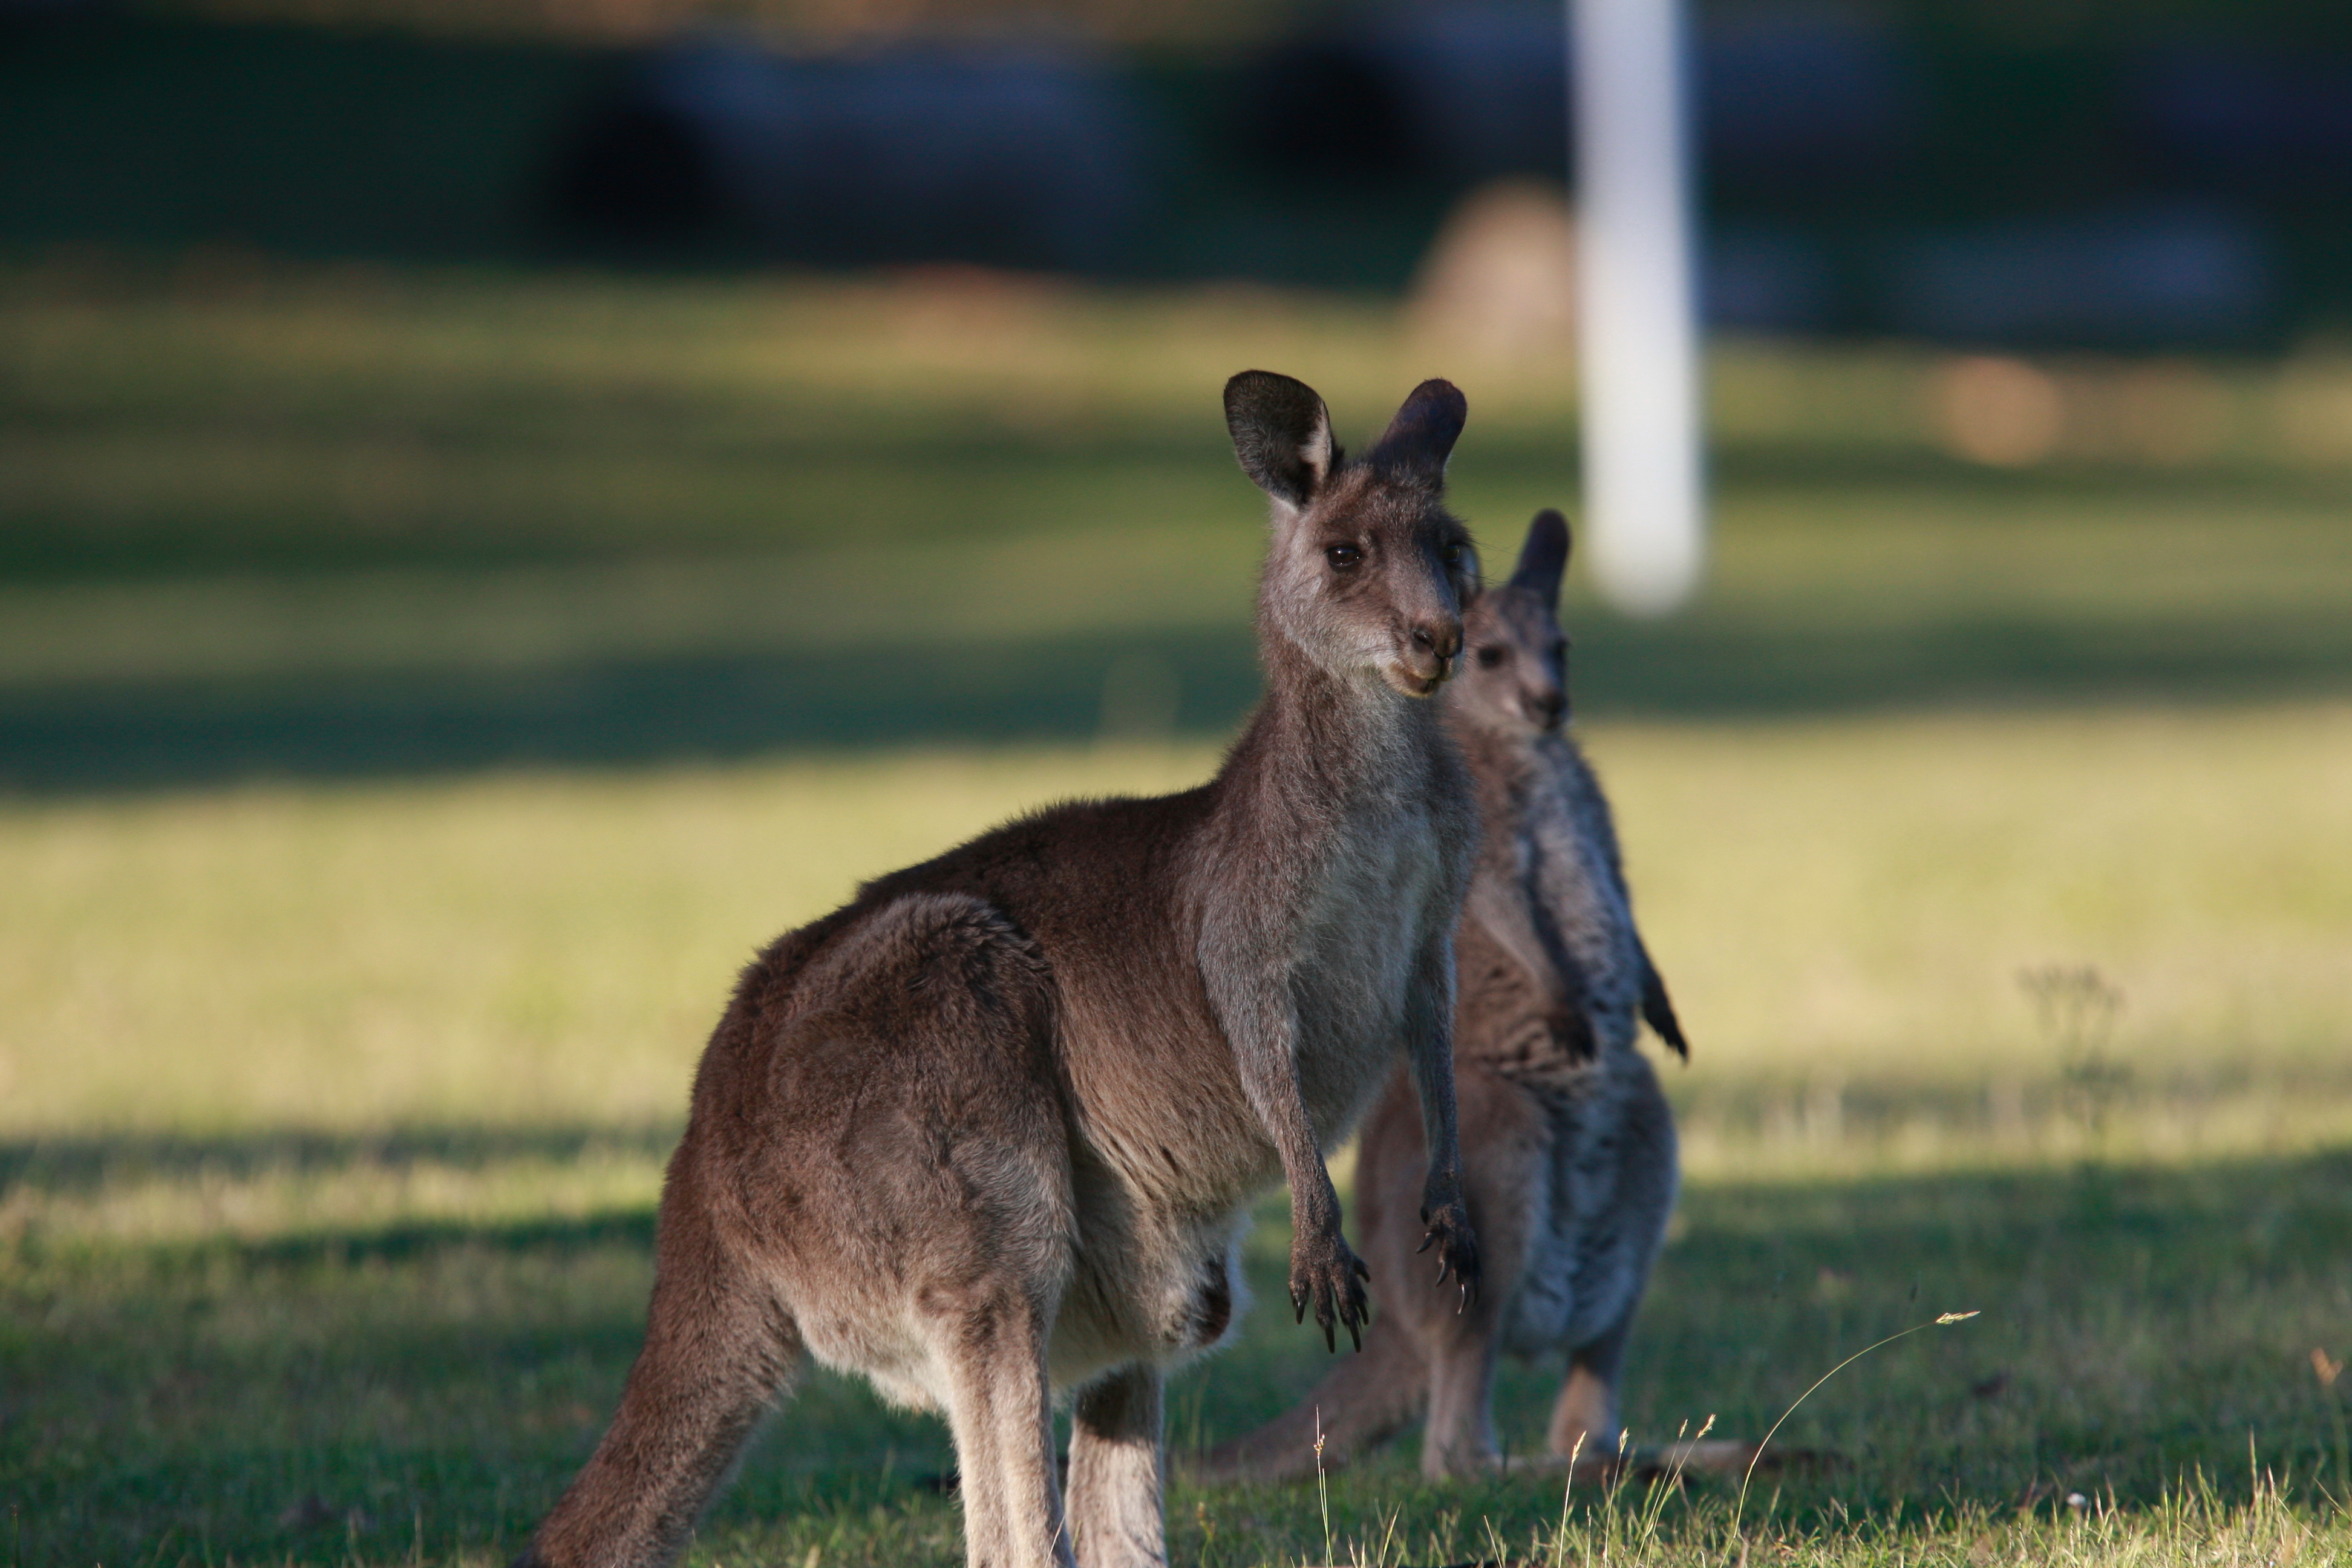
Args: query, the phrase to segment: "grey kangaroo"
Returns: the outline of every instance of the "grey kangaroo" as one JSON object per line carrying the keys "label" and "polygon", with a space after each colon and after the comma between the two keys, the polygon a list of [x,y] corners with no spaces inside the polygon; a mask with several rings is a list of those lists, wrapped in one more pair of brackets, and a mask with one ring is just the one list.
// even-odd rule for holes
{"label": "grey kangaroo", "polygon": [[[1167,798],[1089,801],[1047,808],[863,888],[849,905],[773,942],[745,971],[704,1055],[662,1194],[647,1332],[609,1432],[535,1534],[521,1561],[558,1568],[664,1563],[675,1556],[761,1414],[806,1357],[865,1373],[890,1399],[943,1411],[953,1433],[970,1564],[1162,1564],[1162,1373],[1226,1336],[1238,1309],[1236,1252],[1250,1200],[1279,1172],[1292,1196],[1291,1302],[1324,1330],[1361,1331],[1367,1269],[1347,1245],[1323,1153],[1349,1134],[1400,1052],[1410,1061],[1431,1157],[1417,1209],[1439,1264],[1468,1295],[1479,1264],[1461,1189],[1451,1065],[1454,924],[1479,845],[1472,781],[1429,699],[1456,665],[1475,559],[1441,490],[1466,405],[1450,384],[1424,382],[1361,458],[1345,461],[1320,397],[1297,380],[1253,370],[1227,384],[1224,408],[1241,467],[1271,498],[1271,536],[1256,610],[1267,694],[1211,783]],[[1052,1449],[1052,1392],[1075,1391],[1066,1510]]]}
{"label": "grey kangaroo", "polygon": [[1615,1386],[1632,1319],[1661,1243],[1678,1183],[1674,1125],[1654,1072],[1635,1047],[1638,1013],[1676,1053],[1688,1050],[1666,992],[1633,924],[1612,815],[1591,767],[1560,727],[1568,708],[1565,643],[1555,613],[1570,538],[1559,512],[1536,517],[1512,578],[1475,600],[1465,617],[1469,662],[1443,701],[1448,725],[1472,763],[1484,819],[1483,846],[1457,942],[1456,1068],[1467,1202],[1487,1269],[1486,1291],[1463,1312],[1450,1292],[1433,1291],[1403,1219],[1428,1147],[1409,1116],[1402,1076],[1392,1080],[1365,1125],[1356,1172],[1360,1229],[1381,1310],[1358,1355],[1339,1363],[1288,1413],[1202,1456],[1197,1473],[1214,1480],[1293,1479],[1343,1460],[1426,1414],[1421,1468],[1432,1478],[1465,1473],[1497,1463],[1490,1405],[1496,1353],[1567,1349],[1570,1367],[1549,1423],[1551,1454],[1614,1457]]}

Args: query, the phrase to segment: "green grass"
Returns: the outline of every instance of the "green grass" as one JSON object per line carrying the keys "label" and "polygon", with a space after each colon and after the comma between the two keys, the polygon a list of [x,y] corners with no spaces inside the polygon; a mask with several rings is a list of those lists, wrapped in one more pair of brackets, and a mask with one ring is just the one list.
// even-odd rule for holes
{"label": "green grass", "polygon": [[[634,1348],[648,1278],[649,1214],[597,1190],[625,1166],[648,1184],[654,1151],[641,1142],[488,1137],[296,1143],[264,1137],[157,1148],[116,1142],[110,1162],[210,1190],[228,1222],[173,1242],[101,1236],[64,1222],[14,1237],[5,1254],[7,1423],[0,1457],[26,1562],[484,1562],[509,1553],[594,1439]],[[1836,1358],[1951,1303],[1985,1315],[1864,1359],[1802,1406],[1779,1440],[1844,1457],[1843,1467],[1767,1479],[1747,1518],[1766,1537],[1827,1532],[1838,1561],[1921,1553],[2064,1518],[2070,1491],[2122,1510],[2124,1534],[2157,1528],[2165,1500],[2202,1480],[2234,1506],[2250,1500],[2248,1450],[2336,1553],[2352,1540],[2313,1481],[2334,1483],[2338,1454],[2307,1350],[2342,1342],[2352,1166],[2341,1152],[2172,1167],[2105,1165],[2010,1175],[1696,1184],[1643,1320],[1627,1415],[1647,1440],[1717,1417],[1717,1430],[1757,1435]],[[779,1414],[705,1531],[698,1561],[882,1563],[958,1562],[952,1510],[931,1486],[949,1458],[936,1423],[886,1411],[860,1385],[819,1373]],[[1440,1489],[1419,1483],[1402,1453],[1334,1478],[1335,1528],[1344,1549],[1395,1537],[1390,1562],[1458,1562],[1493,1531],[1517,1548],[1557,1521],[1558,1481],[1529,1475]],[[1177,1382],[1171,1426],[1179,1442],[1229,1434],[1278,1407],[1324,1358],[1277,1309],[1254,1317],[1240,1347]],[[1204,1494],[1179,1487],[1170,1510],[1177,1562],[1319,1561],[1320,1522],[1311,1487]],[[1727,1489],[1710,1481],[1664,1506],[1657,1560],[1686,1563],[1722,1528]],[[331,1196],[352,1184],[416,1193],[423,1218],[373,1224]],[[1499,1401],[1507,1428],[1523,1447],[1540,1427],[1542,1380],[1513,1368]],[[12,1173],[18,1191],[68,1190],[92,1173],[37,1157]],[[1260,1234],[1252,1265],[1262,1300],[1279,1300],[1279,1226]],[[1575,1527],[1604,1528],[1588,1496]]]}
{"label": "green grass", "polygon": [[[1685,1103],[1694,1167],[1736,1169],[1766,1144],[1798,1161],[1811,1140],[1871,1146],[1871,1159],[2073,1158],[2060,1090],[2095,1051],[2127,1066],[2135,1152],[2260,1148],[2273,1129],[2337,1130],[2352,1004],[2352,867],[2341,852],[2344,800],[2352,797],[2352,708],[2332,702],[2231,710],[2153,710],[1598,726],[1589,744],[1616,796],[1647,929],[1697,1042],[1694,1068],[1669,1075]],[[677,1114],[695,1053],[736,968],[765,937],[838,903],[856,883],[1059,794],[1176,788],[1213,765],[1207,748],[1118,744],[1074,751],[930,752],[732,769],[572,774],[16,804],[0,814],[0,1131],[205,1132],[261,1126],[658,1125]],[[2069,1041],[2043,1026],[2019,978],[2028,969],[2094,963],[2125,996],[2109,1038]],[[2013,1105],[1989,1101],[1988,1079],[2014,1089]]]}
{"label": "green grass", "polygon": [[[688,770],[16,805],[0,817],[6,1133],[0,1180],[0,1470],[31,1562],[488,1561],[512,1548],[607,1415],[641,1321],[657,1175],[700,1037],[749,946],[877,871],[1034,800],[1069,791],[1171,786],[1210,765],[1203,750],[1119,747]],[[1847,1455],[1852,1468],[1787,1479],[1750,1521],[1825,1562],[2067,1549],[2125,1562],[2201,1473],[2231,1507],[2248,1502],[2247,1433],[2290,1510],[2211,1531],[2318,1529],[2336,1439],[2307,1354],[2352,1334],[2352,1100],[2342,1092],[2352,867],[2327,851],[2352,771],[2352,711],[2312,707],[1600,728],[1589,742],[1617,793],[1652,936],[1695,1036],[1694,1066],[1668,1073],[1685,1123],[1692,1181],[1638,1339],[1626,1413],[1644,1440],[1702,1423],[1749,1436],[1850,1350],[1945,1309],[1986,1315],[1866,1358],[1807,1402],[1781,1440]],[[953,1562],[953,1511],[924,1484],[948,1463],[941,1428],[823,1374],[782,1413],[704,1536],[709,1561]],[[1559,1494],[1546,1479],[1424,1489],[1402,1449],[1335,1482],[1335,1530],[1391,1563],[1451,1561],[1553,1529]],[[1179,1444],[1244,1430],[1312,1381],[1323,1353],[1280,1312],[1280,1205],[1253,1243],[1258,1309],[1237,1347],[1178,1381],[1170,1426]],[[1313,1490],[1174,1497],[1178,1561],[1267,1564],[1320,1555]],[[2045,1031],[2017,973],[2051,963],[2095,963],[2126,1002],[2105,1038]],[[1721,1490],[1704,1483],[1623,1552],[1687,1562],[1723,1524]],[[1515,1446],[1534,1442],[1551,1372],[1508,1369],[1501,1411]],[[2113,1490],[2120,1521],[2076,1525],[2056,1497]],[[2311,1549],[2352,1552],[2333,1524]]]}

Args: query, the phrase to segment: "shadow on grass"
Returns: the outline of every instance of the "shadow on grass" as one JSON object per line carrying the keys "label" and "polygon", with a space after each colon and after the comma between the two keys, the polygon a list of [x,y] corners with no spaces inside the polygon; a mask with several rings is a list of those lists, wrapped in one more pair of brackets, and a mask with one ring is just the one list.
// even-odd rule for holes
{"label": "shadow on grass", "polygon": [[[2250,1432],[2263,1461],[2293,1478],[2334,1474],[2332,1426],[2308,1364],[2315,1344],[2343,1352],[2344,1302],[2352,1298],[2352,1151],[2176,1169],[2093,1166],[2016,1173],[1715,1185],[1692,1191],[1637,1331],[1625,1385],[1627,1424],[1645,1442],[1716,1415],[1717,1433],[1758,1436],[1807,1384],[1853,1349],[1946,1310],[1981,1310],[1981,1319],[1907,1340],[1852,1366],[1807,1402],[1779,1441],[1845,1455],[1853,1468],[1785,1481],[1779,1517],[1820,1519],[1826,1510],[2009,1506],[2059,1487],[2144,1504],[2196,1470],[2242,1491]],[[393,1560],[411,1551],[510,1550],[597,1436],[636,1347],[650,1271],[649,1209],[517,1222],[393,1224],[281,1237],[152,1247],[84,1236],[70,1246],[0,1243],[0,1468],[26,1510],[28,1561],[147,1560],[167,1536],[245,1560]],[[947,1459],[938,1422],[886,1409],[857,1382],[819,1373],[772,1424],[709,1527],[754,1555],[800,1561],[812,1510],[857,1542],[901,1528],[939,1536],[952,1519],[919,1483]],[[579,1131],[540,1134],[422,1133],[397,1140],[101,1141],[5,1152],[12,1210],[110,1171],[382,1167],[396,1181],[398,1161],[563,1157],[606,1136]],[[1256,1309],[1234,1346],[1174,1383],[1169,1429],[1180,1447],[1242,1432],[1285,1405],[1330,1365],[1318,1339],[1283,1311],[1279,1222],[1250,1249]],[[1517,1540],[1559,1509],[1549,1483],[1432,1494],[1410,1482],[1411,1437],[1347,1477],[1346,1508],[1491,1509]],[[1559,1368],[1507,1366],[1497,1415],[1514,1450],[1534,1444]],[[1201,1520],[1288,1517],[1294,1499],[1199,1498]],[[621,1148],[652,1153],[667,1138],[651,1130],[612,1135]]]}
{"label": "shadow on grass", "polygon": [[[879,646],[822,651],[656,658],[516,672],[359,676],[206,683],[152,681],[0,690],[0,788],[32,795],[208,784],[250,779],[411,776],[505,767],[638,764],[881,745],[1072,742],[1101,733],[1110,671],[1142,658],[1165,673],[1174,695],[1173,732],[1204,738],[1229,732],[1256,699],[1258,678],[1250,634],[1237,627],[1133,637],[1095,636],[929,649]],[[2319,613],[2271,615],[2251,608],[2241,616],[2184,624],[2070,625],[2028,618],[1936,620],[1902,627],[1759,625],[1702,614],[1667,626],[1596,619],[1578,629],[1580,710],[1610,717],[1758,717],[1969,703],[2054,704],[2112,700],[2224,700],[2352,691],[2352,625]]]}
{"label": "shadow on grass", "polygon": [[1106,674],[1121,657],[1159,658],[1175,677],[1178,730],[1201,734],[1224,730],[1255,700],[1257,674],[1247,633],[1217,633],[1142,639],[1088,638],[940,650],[875,647],[849,651],[681,658],[509,674],[481,673],[180,686],[144,684],[0,694],[0,786],[32,792],[156,787],[260,777],[368,777],[541,765],[613,765],[680,760],[731,760],[787,751],[947,742],[1020,742],[1091,737],[1100,730]]}
{"label": "shadow on grass", "polygon": [[362,1133],[297,1131],[213,1135],[152,1133],[47,1135],[0,1141],[0,1201],[20,1191],[39,1194],[89,1194],[125,1181],[294,1176],[364,1166],[390,1176],[424,1163],[476,1172],[514,1161],[570,1162],[595,1155],[664,1158],[677,1141],[678,1126],[666,1122],[637,1127],[432,1127]]}
{"label": "shadow on grass", "polygon": [[[1820,1377],[1856,1350],[1951,1310],[1983,1314],[1861,1359],[1809,1398],[1775,1441],[1850,1458],[1850,1471],[1786,1480],[1794,1506],[2003,1506],[2055,1487],[2146,1503],[2198,1469],[2243,1496],[2250,1433],[2263,1463],[2295,1477],[2333,1476],[2333,1429],[2308,1360],[2311,1348],[2342,1340],[2352,1272],[2352,1150],[2172,1169],[2098,1164],[2018,1173],[1714,1184],[1691,1190],[1636,1328],[1624,1385],[1623,1419],[1637,1443],[1662,1443],[1714,1417],[1716,1435],[1757,1439]],[[1315,1383],[1328,1363],[1285,1311],[1278,1249],[1255,1248],[1257,1308],[1237,1345],[1174,1391],[1170,1428],[1178,1441],[1214,1442],[1272,1416]],[[1505,1362],[1496,1390],[1497,1429],[1511,1452],[1537,1452],[1563,1369],[1557,1356],[1532,1363]],[[1381,1462],[1410,1465],[1419,1442],[1410,1434]]]}

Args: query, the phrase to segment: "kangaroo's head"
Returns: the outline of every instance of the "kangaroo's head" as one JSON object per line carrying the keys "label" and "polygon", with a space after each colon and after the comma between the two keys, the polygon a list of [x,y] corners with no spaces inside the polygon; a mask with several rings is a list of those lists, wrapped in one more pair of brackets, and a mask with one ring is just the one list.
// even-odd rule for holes
{"label": "kangaroo's head", "polygon": [[1475,599],[1465,616],[1466,653],[1463,672],[1447,699],[1450,713],[1474,728],[1516,736],[1557,730],[1569,710],[1566,665],[1569,644],[1556,616],[1561,582],[1570,549],[1570,533],[1559,511],[1546,510],[1534,518],[1515,571],[1507,583],[1486,589]]}
{"label": "kangaroo's head", "polygon": [[1462,644],[1462,606],[1475,590],[1477,563],[1465,528],[1442,506],[1444,468],[1467,412],[1463,395],[1449,383],[1432,379],[1415,389],[1381,436],[1353,462],[1334,444],[1323,399],[1301,382],[1272,373],[1250,370],[1232,378],[1223,394],[1229,426],[1242,468],[1272,499],[1272,539],[1260,599],[1263,620],[1313,664],[1342,679],[1374,678],[1409,697],[1428,697],[1454,670]]}

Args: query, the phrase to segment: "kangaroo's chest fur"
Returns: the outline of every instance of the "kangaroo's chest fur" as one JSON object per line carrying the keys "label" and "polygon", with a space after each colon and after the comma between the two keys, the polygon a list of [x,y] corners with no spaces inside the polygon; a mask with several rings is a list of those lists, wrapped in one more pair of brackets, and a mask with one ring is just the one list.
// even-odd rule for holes
{"label": "kangaroo's chest fur", "polygon": [[[1174,886],[1175,926],[1191,943],[1192,994],[1206,1004],[1217,970],[1255,969],[1290,1024],[1290,1064],[1315,1141],[1326,1152],[1352,1132],[1414,1028],[1448,1006],[1451,939],[1476,848],[1476,810],[1466,767],[1426,706],[1400,710],[1391,701],[1366,714],[1295,705],[1289,718],[1323,735],[1268,748],[1280,763],[1250,780],[1251,810],[1224,812],[1207,823]],[[1190,1075],[1150,1104],[1129,1093],[1135,1046],[1131,1031],[1115,1040],[1083,1026],[1066,1037],[1072,1058],[1128,1063],[1118,1079],[1080,1084],[1081,1115],[1092,1147],[1103,1152],[1110,1196],[1169,1217],[1161,1242],[1100,1256],[1109,1267],[1166,1276],[1171,1303],[1197,1297],[1196,1279],[1219,1275],[1207,1255],[1229,1256],[1250,1199],[1282,1171],[1276,1149],[1250,1104],[1231,1042],[1209,1006],[1181,1023],[1217,1042],[1210,1052],[1187,1052]],[[1259,765],[1245,739],[1234,773]]]}
{"label": "kangaroo's chest fur", "polygon": [[1302,905],[1289,984],[1297,1027],[1300,1083],[1319,1139],[1327,1149],[1346,1137],[1369,1104],[1402,1040],[1425,955],[1450,923],[1463,879],[1465,857],[1448,840],[1460,836],[1421,769],[1400,784],[1367,793],[1339,821]]}
{"label": "kangaroo's chest fur", "polygon": [[1564,736],[1546,735],[1535,743],[1538,786],[1531,795],[1520,840],[1528,862],[1527,879],[1539,918],[1549,922],[1600,1052],[1631,1050],[1633,1045],[1641,992],[1640,947],[1626,890],[1615,862],[1612,834],[1598,784],[1581,753]]}
{"label": "kangaroo's chest fur", "polygon": [[1460,942],[1461,972],[1455,1052],[1486,1062],[1531,1088],[1559,1095],[1582,1095],[1601,1057],[1633,1050],[1642,984],[1640,948],[1626,892],[1615,863],[1613,833],[1597,782],[1573,743],[1555,735],[1526,741],[1485,738],[1475,750],[1485,835]]}

